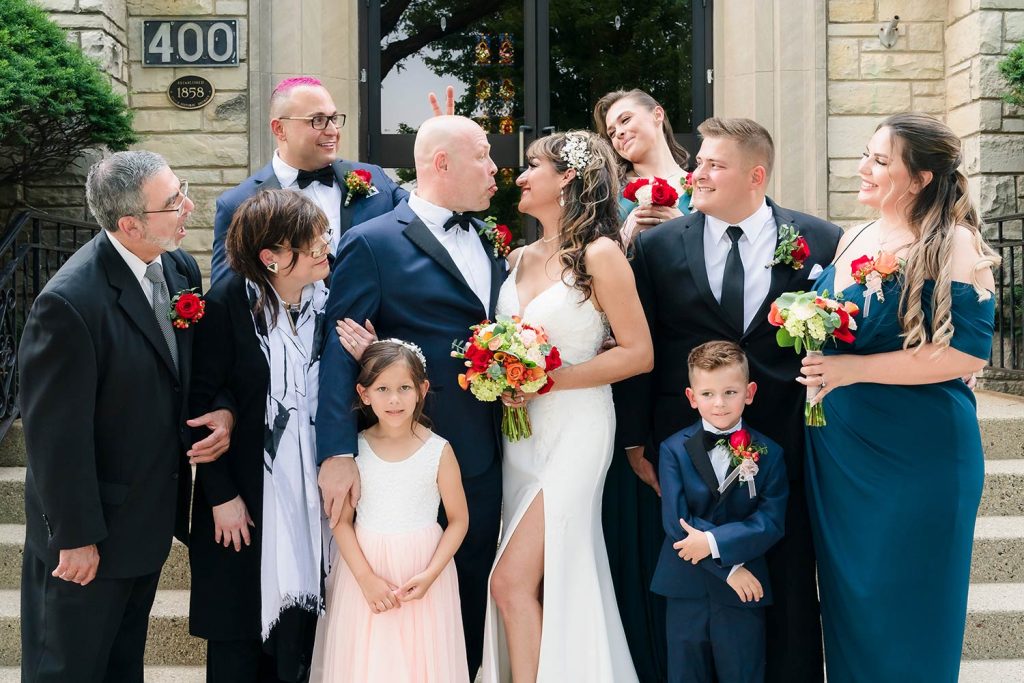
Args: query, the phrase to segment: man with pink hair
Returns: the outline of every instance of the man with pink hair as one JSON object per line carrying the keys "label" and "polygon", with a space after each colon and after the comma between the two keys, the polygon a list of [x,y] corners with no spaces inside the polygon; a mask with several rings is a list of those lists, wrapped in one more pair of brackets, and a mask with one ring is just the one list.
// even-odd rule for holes
{"label": "man with pink hair", "polygon": [[[284,79],[276,86],[270,101],[270,126],[278,147],[271,161],[240,184],[219,196],[216,206],[211,284],[215,284],[230,272],[224,245],[226,234],[236,209],[244,200],[263,189],[293,189],[309,196],[326,214],[332,231],[332,254],[342,234],[350,227],[391,211],[408,193],[402,189],[377,166],[338,159],[337,148],[346,115],[338,112],[331,96],[318,79],[306,76]],[[346,177],[353,172],[369,175],[368,189],[353,191],[346,185]]]}

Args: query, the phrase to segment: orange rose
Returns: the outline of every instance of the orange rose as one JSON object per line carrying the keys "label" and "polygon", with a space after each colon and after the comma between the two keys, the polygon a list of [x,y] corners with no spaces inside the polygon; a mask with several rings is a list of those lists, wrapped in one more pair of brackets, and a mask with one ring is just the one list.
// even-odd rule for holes
{"label": "orange rose", "polygon": [[521,363],[515,362],[508,365],[505,367],[507,381],[514,386],[518,386],[522,381],[526,373],[526,367]]}
{"label": "orange rose", "polygon": [[884,277],[895,273],[899,268],[899,263],[896,257],[892,253],[886,252],[880,252],[874,263],[874,267],[877,272]]}
{"label": "orange rose", "polygon": [[785,322],[778,307],[777,303],[772,302],[768,317],[769,323],[775,326],[783,326]]}
{"label": "orange rose", "polygon": [[544,368],[537,367],[527,368],[526,375],[526,379],[528,382],[532,382],[544,376],[545,372]]}

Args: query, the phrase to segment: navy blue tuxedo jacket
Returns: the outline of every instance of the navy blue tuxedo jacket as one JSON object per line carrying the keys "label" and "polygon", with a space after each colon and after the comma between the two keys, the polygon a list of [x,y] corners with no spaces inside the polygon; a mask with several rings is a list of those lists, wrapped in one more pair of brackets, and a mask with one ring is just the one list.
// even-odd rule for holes
{"label": "navy blue tuxedo jacket", "polygon": [[[718,494],[718,484],[708,453],[703,449],[703,424],[699,421],[662,441],[660,450],[659,471],[662,494],[662,521],[666,536],[652,582],[652,591],[665,597],[684,598],[709,598],[715,602],[731,606],[757,607],[772,604],[772,594],[764,553],[783,537],[788,485],[782,449],[767,437],[745,425],[754,443],[765,445],[768,451],[760,456],[755,481],[756,497],[750,498],[747,484],[735,479],[722,494]],[[687,536],[679,522],[680,517],[701,531],[712,531],[720,553],[718,560],[709,556],[695,565],[680,558],[672,545]],[[743,603],[726,582],[732,566],[740,563],[758,579],[764,590],[764,598],[758,602]]]}
{"label": "navy blue tuxedo jacket", "polygon": [[[338,160],[332,164],[338,184],[342,192],[342,200],[340,233],[344,234],[351,226],[360,224],[370,219],[391,211],[408,193],[397,185],[379,166],[355,162]],[[280,189],[280,185],[272,164],[268,163],[239,185],[223,193],[216,201],[213,250],[211,266],[211,287],[222,279],[230,272],[225,247],[225,238],[233,216],[241,203],[263,189]],[[357,169],[366,170],[371,173],[373,186],[379,190],[374,196],[355,199],[346,208],[343,204],[348,192],[343,179],[347,173]]]}
{"label": "navy blue tuxedo jacket", "polygon": [[[361,323],[369,318],[380,339],[394,337],[413,342],[423,348],[431,385],[425,411],[434,423],[434,430],[451,443],[465,478],[483,473],[500,453],[500,402],[482,403],[458,386],[457,376],[466,370],[462,361],[451,357],[452,341],[468,339],[469,327],[493,316],[498,293],[506,274],[506,260],[494,257],[490,243],[481,238],[491,263],[490,299],[487,310],[466,282],[451,257],[404,200],[392,211],[353,228],[341,238],[325,315],[328,321],[349,317]],[[354,359],[342,348],[335,334],[329,334],[321,362],[317,433],[318,461],[334,455],[357,452],[356,381],[359,369]]]}

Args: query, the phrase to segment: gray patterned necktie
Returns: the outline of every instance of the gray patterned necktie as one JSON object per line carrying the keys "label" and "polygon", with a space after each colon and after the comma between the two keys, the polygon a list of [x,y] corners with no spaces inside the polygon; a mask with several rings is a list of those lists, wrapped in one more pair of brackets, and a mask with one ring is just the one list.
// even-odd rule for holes
{"label": "gray patterned necktie", "polygon": [[169,317],[170,301],[168,290],[160,261],[156,260],[148,265],[146,270],[145,279],[152,283],[152,307],[162,334],[168,347],[176,370],[178,369],[178,353],[173,326]]}

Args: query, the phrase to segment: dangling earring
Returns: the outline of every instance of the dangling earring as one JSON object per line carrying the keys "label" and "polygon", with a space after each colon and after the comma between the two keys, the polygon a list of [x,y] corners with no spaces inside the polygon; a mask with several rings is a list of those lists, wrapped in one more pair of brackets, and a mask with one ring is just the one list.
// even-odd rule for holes
{"label": "dangling earring", "polygon": [[272,262],[268,264],[267,263],[266,267],[268,271],[274,274],[278,273],[278,262]]}
{"label": "dangling earring", "polygon": [[564,187],[560,189],[559,198],[559,202],[558,202],[560,207],[564,207],[565,205],[564,192]]}

